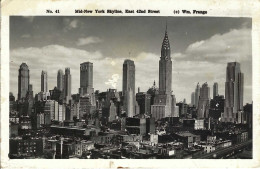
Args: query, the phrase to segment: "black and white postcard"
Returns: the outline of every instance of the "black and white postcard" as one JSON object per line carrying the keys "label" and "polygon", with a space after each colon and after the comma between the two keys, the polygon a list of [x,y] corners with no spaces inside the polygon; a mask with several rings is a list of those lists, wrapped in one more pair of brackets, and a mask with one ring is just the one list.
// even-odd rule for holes
{"label": "black and white postcard", "polygon": [[1,167],[6,168],[75,168],[166,167],[247,167],[259,167],[259,119],[260,97],[259,20],[259,2],[226,1],[206,3],[191,1],[187,3],[175,1],[171,2],[117,2],[41,1],[6,1],[2,1],[1,35]]}

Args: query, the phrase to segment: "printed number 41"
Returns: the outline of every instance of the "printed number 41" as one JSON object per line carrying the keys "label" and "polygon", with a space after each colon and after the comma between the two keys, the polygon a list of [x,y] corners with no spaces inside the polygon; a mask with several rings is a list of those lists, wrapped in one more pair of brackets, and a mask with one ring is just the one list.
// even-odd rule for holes
{"label": "printed number 41", "polygon": [[55,10],[55,13],[60,13],[59,10]]}

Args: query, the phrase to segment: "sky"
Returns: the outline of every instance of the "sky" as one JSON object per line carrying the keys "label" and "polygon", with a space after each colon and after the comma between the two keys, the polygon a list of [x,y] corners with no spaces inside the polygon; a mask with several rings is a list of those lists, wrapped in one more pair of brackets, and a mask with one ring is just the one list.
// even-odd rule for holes
{"label": "sky", "polygon": [[123,63],[125,59],[130,59],[134,60],[136,69],[135,75],[136,79],[136,91],[139,86],[142,92],[146,92],[153,85],[154,79],[158,87],[159,71],[159,62],[162,42],[164,37],[167,22],[167,30],[171,48],[172,68],[172,89],[177,101],[181,101],[185,98],[189,104],[191,100],[191,93],[195,91],[197,83],[203,84],[207,82],[210,88],[212,98],[214,81],[218,83],[220,95],[224,95],[225,91],[226,67],[228,62],[240,62],[241,66],[241,70],[244,74],[244,103],[252,103],[252,42],[251,38],[252,20],[248,18],[204,17],[146,17],[92,16],[10,16],[10,90],[17,98],[18,84],[18,71],[19,67],[23,62],[27,64],[30,70],[30,82],[33,86],[34,94],[40,92],[41,74],[42,69],[48,72],[48,91],[57,86],[57,73],[60,68],[65,72],[66,67],[70,68],[72,79],[72,93],[76,94],[80,85],[80,63],[89,61],[93,63],[94,69],[94,90],[105,91],[110,88],[114,88],[121,92],[122,88],[122,77]]}

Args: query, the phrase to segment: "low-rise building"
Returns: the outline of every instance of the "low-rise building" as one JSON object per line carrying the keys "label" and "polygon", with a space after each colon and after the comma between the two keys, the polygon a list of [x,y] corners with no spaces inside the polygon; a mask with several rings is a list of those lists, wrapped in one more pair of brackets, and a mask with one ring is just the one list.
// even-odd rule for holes
{"label": "low-rise building", "polygon": [[42,155],[43,151],[43,142],[42,138],[32,138],[24,139],[20,137],[16,137],[14,138],[10,138],[9,141],[9,156],[11,157],[15,155],[17,156],[24,155],[29,156],[33,156],[33,157]]}

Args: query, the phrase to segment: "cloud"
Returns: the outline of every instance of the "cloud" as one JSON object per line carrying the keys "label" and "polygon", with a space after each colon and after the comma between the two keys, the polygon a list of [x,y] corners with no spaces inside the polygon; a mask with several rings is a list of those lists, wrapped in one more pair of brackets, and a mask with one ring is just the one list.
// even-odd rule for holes
{"label": "cloud", "polygon": [[62,29],[66,32],[70,30],[78,28],[79,24],[79,20],[75,19],[65,18],[63,19],[64,29]]}
{"label": "cloud", "polygon": [[[219,93],[224,95],[224,88],[226,73],[226,66],[228,62],[232,62],[236,61],[241,63],[241,71],[245,74],[244,78],[245,92],[245,101],[250,102],[252,99],[252,87],[247,87],[252,85],[252,73],[251,66],[252,68],[251,39],[251,30],[243,27],[244,28],[230,30],[229,32],[222,34],[217,34],[209,38],[204,40],[198,41],[189,45],[186,50],[182,53],[176,53],[172,54],[173,64],[173,89],[179,99],[181,100],[179,97],[186,97],[187,100],[190,100],[190,97],[187,92],[188,91],[192,92],[195,88],[197,82],[203,83],[207,81],[211,89],[211,95],[212,93],[212,86],[214,82],[219,82]],[[187,93],[186,96],[181,93]]]}
{"label": "cloud", "polygon": [[251,35],[251,29],[243,28],[241,29],[234,29],[229,31],[229,32],[222,34],[217,34],[205,40],[199,41],[189,45],[184,53],[182,57],[178,57],[175,59],[180,60],[193,60],[202,61],[206,60],[209,62],[221,62],[223,63],[237,60],[238,61],[243,61],[248,60],[248,57],[252,57],[251,50],[252,52]]}
{"label": "cloud", "polygon": [[118,80],[119,78],[119,74],[113,74],[111,79],[108,79],[108,81],[104,83],[107,85],[108,85],[112,86],[115,90],[117,87]]}
{"label": "cloud", "polygon": [[84,46],[85,45],[98,43],[103,42],[103,40],[97,37],[90,36],[90,37],[83,38],[79,38],[76,44],[78,46]]}

